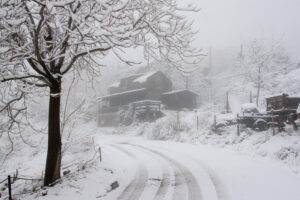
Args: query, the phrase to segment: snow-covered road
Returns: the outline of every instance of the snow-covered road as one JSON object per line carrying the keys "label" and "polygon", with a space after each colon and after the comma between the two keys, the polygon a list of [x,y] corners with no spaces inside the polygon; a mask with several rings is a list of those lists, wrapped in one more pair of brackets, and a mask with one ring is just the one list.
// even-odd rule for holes
{"label": "snow-covered road", "polygon": [[171,157],[167,156],[159,151],[139,145],[125,144],[120,145],[116,145],[116,147],[126,154],[135,159],[139,162],[138,169],[136,170],[136,174],[134,178],[122,193],[118,199],[157,199],[155,200],[164,199],[168,194],[170,199],[179,200],[189,198],[187,199],[193,200],[202,199],[200,188],[195,177],[190,170],[186,168],[184,164],[182,164]]}
{"label": "snow-covered road", "polygon": [[124,173],[119,174],[118,180],[120,184],[118,188],[100,199],[111,200],[190,200],[251,200],[265,200],[270,199],[275,200],[279,199],[300,200],[300,177],[292,172],[284,166],[271,160],[267,160],[257,159],[241,155],[229,150],[205,147],[188,144],[164,141],[151,141],[133,137],[111,136],[101,136],[96,138],[98,143],[102,147],[109,159],[113,163],[124,169]]}

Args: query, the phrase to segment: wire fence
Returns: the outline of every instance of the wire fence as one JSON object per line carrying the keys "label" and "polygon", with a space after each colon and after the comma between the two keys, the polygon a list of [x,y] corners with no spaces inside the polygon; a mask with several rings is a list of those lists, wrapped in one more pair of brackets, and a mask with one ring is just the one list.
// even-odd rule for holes
{"label": "wire fence", "polygon": [[3,179],[5,180],[0,181],[0,185],[1,184],[6,181],[7,181],[7,178]]}
{"label": "wire fence", "polygon": [[12,195],[12,186],[17,180],[34,181],[40,181],[43,179],[41,178],[34,178],[22,177],[12,176],[12,178],[9,174],[6,178],[0,181],[0,185],[1,184],[5,182],[7,182],[6,187],[8,188],[8,192],[7,196],[4,197],[4,199],[6,199],[13,200],[13,196],[19,196],[25,194],[32,193],[32,191],[29,191],[17,194]]}
{"label": "wire fence", "polygon": [[[8,176],[1,175],[2,177],[6,177],[6,178],[0,181],[0,184],[4,184],[2,183],[6,182],[8,183],[4,186],[8,188],[8,194],[4,197],[3,198],[4,200],[8,199],[9,200],[13,200],[13,196],[19,196],[32,193],[35,192],[45,189],[45,188],[53,186],[64,179],[69,177],[69,176],[73,175],[79,171],[69,172],[68,174],[64,174],[60,179],[58,179],[52,183],[48,184],[47,186],[43,186],[38,188],[35,188],[35,191],[32,190],[15,194],[12,194],[12,186],[15,182],[19,180],[28,181],[41,181],[44,179],[42,178],[32,178],[28,176],[27,177],[18,175],[18,171],[15,172],[17,173],[12,176],[8,175]],[[99,148],[94,150],[96,151],[91,159],[84,162],[83,165],[84,166],[89,162],[93,161],[98,157],[95,155],[99,154],[99,159],[101,164],[102,160],[102,154],[101,147],[97,147]],[[0,192],[0,199],[2,198]]]}

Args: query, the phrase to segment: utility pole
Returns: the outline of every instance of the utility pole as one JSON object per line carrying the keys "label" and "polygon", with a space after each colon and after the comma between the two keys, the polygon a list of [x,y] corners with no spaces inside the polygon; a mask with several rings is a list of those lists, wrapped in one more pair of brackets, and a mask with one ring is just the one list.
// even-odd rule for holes
{"label": "utility pole", "polygon": [[209,49],[209,79],[211,83],[210,85],[209,92],[209,102],[211,102],[212,96],[211,98],[212,94],[212,83],[213,85],[212,76],[212,46],[210,46]]}
{"label": "utility pole", "polygon": [[229,113],[229,101],[228,90],[226,93],[226,113]]}
{"label": "utility pole", "polygon": [[212,71],[212,46],[210,46],[209,55],[209,64],[210,74]]}
{"label": "utility pole", "polygon": [[239,114],[237,114],[237,136],[240,136],[240,129],[239,118]]}

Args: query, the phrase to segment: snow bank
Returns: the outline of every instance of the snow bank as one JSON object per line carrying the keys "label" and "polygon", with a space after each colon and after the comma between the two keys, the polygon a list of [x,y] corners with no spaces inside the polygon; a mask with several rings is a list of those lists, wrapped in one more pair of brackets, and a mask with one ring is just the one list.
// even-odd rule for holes
{"label": "snow bank", "polygon": [[[285,132],[278,132],[276,129],[276,135],[272,137],[272,130],[260,132],[256,132],[250,129],[241,127],[240,130],[240,136],[237,136],[237,127],[234,125],[222,128],[216,132],[211,131],[214,116],[214,112],[211,112],[212,109],[201,109],[196,112],[192,111],[183,111],[179,112],[171,111],[163,111],[166,115],[166,116],[151,123],[144,123],[136,124],[126,127],[121,127],[107,132],[110,134],[120,134],[134,136],[141,136],[153,140],[169,140],[181,142],[186,142],[201,145],[231,149],[246,155],[254,157],[273,159],[289,167],[293,172],[298,173],[300,172],[300,131],[293,131],[292,127],[287,127]],[[232,118],[235,114],[228,114],[221,117],[217,116],[217,123],[225,119]],[[197,116],[198,118],[198,130],[197,127]]]}
{"label": "snow bank", "polygon": [[[81,120],[81,125],[76,127],[68,139],[67,134],[63,136],[63,144],[62,151],[63,155],[62,164],[62,180],[52,188],[42,187],[43,183],[42,180],[17,180],[12,186],[14,199],[22,199],[26,200],[37,199],[54,199],[63,200],[70,199],[74,200],[87,199],[93,199],[102,198],[113,199],[118,195],[118,191],[110,191],[110,184],[116,181],[122,183],[130,180],[131,172],[128,165],[120,165],[120,162],[129,163],[121,158],[124,155],[118,155],[119,159],[115,161],[110,155],[117,154],[109,146],[102,144],[97,137],[97,123],[92,121],[83,124]],[[16,170],[18,170],[18,178],[39,179],[43,177],[46,157],[47,141],[47,134],[38,134],[34,137],[31,133],[30,138],[36,138],[40,139],[36,146],[30,146],[21,141],[20,137],[14,138],[14,149],[5,162],[1,163],[0,172],[0,181],[10,175],[16,174]],[[7,188],[4,181],[0,186],[2,189],[0,192],[4,200],[8,194]],[[102,159],[101,164],[99,158],[99,147],[101,147]],[[5,138],[1,137],[0,146],[3,146]],[[0,155],[3,159],[4,152]]]}

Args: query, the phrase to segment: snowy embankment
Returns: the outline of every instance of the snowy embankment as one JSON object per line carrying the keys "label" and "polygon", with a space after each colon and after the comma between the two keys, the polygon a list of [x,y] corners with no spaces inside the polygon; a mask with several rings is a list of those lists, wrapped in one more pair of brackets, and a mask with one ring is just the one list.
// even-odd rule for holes
{"label": "snowy embankment", "polygon": [[[106,158],[100,162],[100,154],[99,150],[100,144],[96,136],[99,135],[96,123],[92,122],[76,126],[70,137],[64,137],[62,153],[63,153],[61,173],[62,177],[53,188],[42,187],[43,183],[42,179],[44,173],[47,150],[47,135],[42,133],[32,133],[28,130],[28,136],[32,145],[25,144],[18,135],[11,137],[14,143],[13,150],[4,162],[5,155],[10,145],[4,136],[0,142],[1,147],[0,156],[2,162],[0,169],[0,182],[5,179],[8,175],[15,176],[15,174],[18,179],[12,183],[12,194],[14,199],[30,200],[31,199],[60,199],[69,200],[92,199],[101,198],[109,194],[111,190],[111,185],[115,180],[124,184],[130,180],[132,170],[128,170],[133,164],[123,159],[123,154],[111,148],[101,147],[102,158]],[[0,199],[4,199],[8,198],[8,190],[6,181],[0,184]],[[120,162],[123,163],[120,167]]]}
{"label": "snowy embankment", "polygon": [[[151,123],[137,123],[128,127],[118,127],[120,128],[108,132],[115,134],[121,134],[133,136],[137,136],[140,135],[153,140],[168,140],[191,143],[199,145],[204,145],[212,147],[217,147],[235,150],[240,153],[246,155],[263,158],[272,159],[284,164],[290,168],[295,173],[300,173],[300,130],[294,131],[291,127],[287,127],[285,132],[279,132],[275,129],[275,136],[272,135],[272,131],[270,128],[268,131],[256,132],[248,128],[241,128],[240,132],[240,136],[237,136],[237,129],[236,125],[224,127],[217,132],[212,131],[211,129],[214,119],[214,112],[210,112],[214,108],[205,108],[205,110],[200,110],[197,112],[181,112],[163,111],[168,115]],[[222,120],[221,117],[217,115],[217,121]],[[197,127],[197,115],[198,117],[198,130]]]}
{"label": "snowy embankment", "polygon": [[[65,138],[62,170],[65,174],[60,182],[51,188],[41,188],[42,182],[18,180],[13,184],[13,194],[16,199],[44,199],[53,200],[100,199],[105,200],[124,199],[140,199],[144,200],[161,199],[198,199],[221,199],[225,200],[256,199],[283,199],[288,196],[292,199],[296,199],[300,195],[296,185],[300,185],[299,175],[291,172],[289,167],[273,159],[282,161],[292,168],[294,172],[299,172],[299,142],[299,132],[278,134],[272,137],[269,132],[249,132],[249,130],[243,130],[240,137],[236,137],[236,127],[229,127],[218,133],[209,130],[215,113],[201,110],[197,112],[165,112],[166,116],[152,123],[141,123],[126,127],[108,128],[100,128],[93,122],[83,124],[74,129],[70,138]],[[1,175],[13,174],[18,169],[19,177],[40,178],[44,169],[46,153],[46,140],[45,137],[37,147],[31,147],[21,142],[16,144],[16,148],[1,168]],[[118,185],[113,191],[111,184],[117,181]],[[7,194],[7,189],[1,192],[4,198]],[[99,147],[101,147],[102,162],[100,159]],[[241,155],[235,151],[247,154],[247,156]],[[173,140],[171,141],[152,141],[154,140]],[[258,155],[269,158],[260,159]],[[197,115],[198,117],[198,131],[197,128]],[[254,159],[248,156],[253,155]]]}

